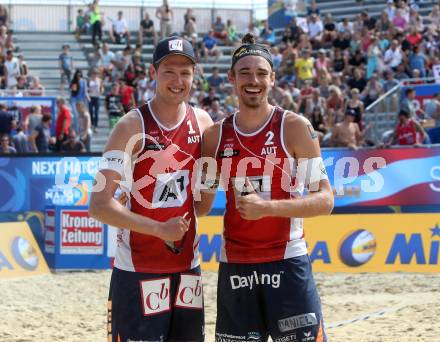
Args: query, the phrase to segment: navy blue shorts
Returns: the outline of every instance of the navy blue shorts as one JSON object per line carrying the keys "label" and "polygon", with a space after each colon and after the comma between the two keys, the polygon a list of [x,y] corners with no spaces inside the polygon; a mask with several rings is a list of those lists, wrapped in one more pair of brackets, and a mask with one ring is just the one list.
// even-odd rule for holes
{"label": "navy blue shorts", "polygon": [[275,262],[255,264],[240,264],[220,263],[217,302],[216,342],[231,342],[235,341],[266,342],[270,334],[274,342],[323,342],[327,341],[323,327],[323,320],[320,301],[312,274],[311,263],[308,255],[297,257]]}
{"label": "navy blue shorts", "polygon": [[204,309],[202,280],[199,267],[187,272],[167,274],[157,274],[129,272],[114,268],[110,286],[108,312],[108,341],[117,342],[139,341],[158,342],[196,341],[200,342],[204,341]]}

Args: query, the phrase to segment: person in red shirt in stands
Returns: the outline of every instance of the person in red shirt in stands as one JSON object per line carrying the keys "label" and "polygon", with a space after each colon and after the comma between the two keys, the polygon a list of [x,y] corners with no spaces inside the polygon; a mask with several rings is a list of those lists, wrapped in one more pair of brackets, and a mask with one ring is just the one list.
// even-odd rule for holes
{"label": "person in red shirt in stands", "polygon": [[421,42],[423,38],[421,34],[417,31],[417,27],[413,26],[411,29],[410,33],[405,37],[405,40],[409,42],[413,48],[414,47],[417,46]]}
{"label": "person in red shirt in stands", "polygon": [[63,98],[58,98],[56,102],[57,103],[58,115],[57,115],[55,131],[56,135],[56,150],[59,151],[62,144],[66,139],[68,137],[69,133],[72,123],[72,116],[69,109],[67,107]]}
{"label": "person in red shirt in stands", "polygon": [[135,99],[134,95],[135,91],[133,87],[127,84],[124,80],[120,80],[121,87],[120,92],[121,98],[121,102],[123,106],[124,110],[125,113],[130,111],[134,106],[136,102],[135,103]]}
{"label": "person in red shirt in stands", "polygon": [[393,139],[391,144],[395,144],[408,146],[409,145],[420,146],[427,137],[427,134],[419,122],[410,117],[410,114],[404,110],[399,111],[399,118],[398,123],[395,129]]}

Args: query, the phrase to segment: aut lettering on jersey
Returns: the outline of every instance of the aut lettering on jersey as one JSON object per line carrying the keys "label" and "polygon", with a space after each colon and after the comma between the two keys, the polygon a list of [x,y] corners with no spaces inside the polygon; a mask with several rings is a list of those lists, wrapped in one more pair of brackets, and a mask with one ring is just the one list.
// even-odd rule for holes
{"label": "aut lettering on jersey", "polygon": [[230,276],[231,288],[234,290],[241,288],[249,288],[250,291],[257,286],[270,286],[273,288],[279,288],[281,280],[281,273],[277,274],[258,274],[255,270],[251,275],[247,276],[242,276],[236,275]]}

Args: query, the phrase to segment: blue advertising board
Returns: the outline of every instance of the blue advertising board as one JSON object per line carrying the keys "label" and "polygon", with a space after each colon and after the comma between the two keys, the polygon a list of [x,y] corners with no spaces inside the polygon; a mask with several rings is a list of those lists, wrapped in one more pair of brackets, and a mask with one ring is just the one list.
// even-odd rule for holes
{"label": "blue advertising board", "polygon": [[[363,207],[440,205],[440,146],[430,148],[405,148],[353,151],[345,149],[323,149],[322,154],[329,178],[335,194],[335,208]],[[46,206],[57,205],[88,206],[93,181],[100,161],[99,155],[86,155],[75,157],[48,155],[47,156],[9,157],[0,157],[0,213],[43,211]],[[225,204],[224,192],[219,191],[215,200],[213,213],[219,215],[224,210]],[[67,185],[68,180],[74,185]]]}

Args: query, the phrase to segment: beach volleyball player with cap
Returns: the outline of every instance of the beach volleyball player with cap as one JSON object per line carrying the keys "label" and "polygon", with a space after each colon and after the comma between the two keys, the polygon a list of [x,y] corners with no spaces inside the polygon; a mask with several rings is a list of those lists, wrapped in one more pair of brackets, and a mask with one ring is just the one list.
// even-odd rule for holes
{"label": "beach volleyball player with cap", "polygon": [[[309,121],[302,116],[268,104],[268,94],[275,81],[271,53],[264,45],[256,44],[254,35],[246,34],[240,47],[233,53],[232,62],[228,77],[239,99],[239,112],[207,129],[203,137],[202,156],[216,158],[217,170],[213,172],[205,168],[206,187],[203,191],[212,193],[220,179],[226,192],[226,206],[218,281],[217,304],[216,341],[267,341],[270,335],[274,342],[289,341],[326,341],[320,301],[313,278],[304,235],[303,218],[329,214],[333,207],[333,196],[322,159],[317,135]],[[209,210],[210,202],[205,200],[205,211]]]}
{"label": "beach volleyball player with cap", "polygon": [[[96,178],[90,205],[90,214],[105,223],[120,228],[117,237],[117,247],[109,294],[108,341],[204,341],[204,331],[203,290],[199,264],[196,212],[191,185],[191,180],[195,162],[201,156],[201,136],[206,128],[213,124],[207,113],[186,103],[192,85],[196,60],[194,51],[190,43],[180,37],[173,36],[160,41],[156,47],[150,71],[156,81],[156,94],[152,100],[122,117],[113,130],[104,151],[101,166]],[[125,206],[113,197],[119,187],[129,196]]]}

